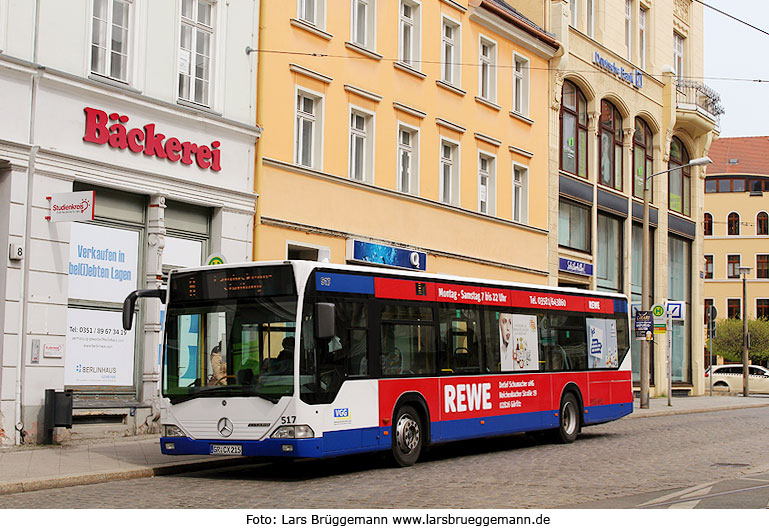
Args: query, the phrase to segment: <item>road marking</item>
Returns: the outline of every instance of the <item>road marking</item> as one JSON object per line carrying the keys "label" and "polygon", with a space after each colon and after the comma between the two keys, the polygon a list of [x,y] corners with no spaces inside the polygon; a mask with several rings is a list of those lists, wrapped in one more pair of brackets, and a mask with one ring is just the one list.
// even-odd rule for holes
{"label": "road marking", "polygon": [[672,504],[667,508],[672,509],[694,509],[701,500],[702,499],[696,499],[690,501]]}
{"label": "road marking", "polygon": [[[764,484],[764,485],[731,490],[722,492],[714,493],[697,498],[696,503],[703,499],[717,497],[750,491],[769,488],[769,484]],[[654,500],[649,503],[638,505],[637,508],[650,508],[656,506],[664,506],[669,503],[667,502],[654,503]],[[674,504],[680,504],[686,502],[696,500],[694,499],[685,499]]]}
{"label": "road marking", "polygon": [[713,487],[711,486],[716,482],[711,482],[707,483],[698,485],[674,492],[652,500],[648,501],[641,506],[653,505],[659,503],[664,502],[681,497],[695,491],[700,490],[709,486]]}

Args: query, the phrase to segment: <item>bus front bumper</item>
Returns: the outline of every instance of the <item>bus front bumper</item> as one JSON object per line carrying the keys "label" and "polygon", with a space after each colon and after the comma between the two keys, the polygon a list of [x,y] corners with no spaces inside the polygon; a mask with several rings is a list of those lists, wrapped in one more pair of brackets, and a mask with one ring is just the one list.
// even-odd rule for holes
{"label": "bus front bumper", "polygon": [[294,439],[267,439],[258,441],[248,440],[196,440],[184,437],[160,437],[161,453],[171,455],[202,455],[222,457],[243,456],[288,457],[311,457],[318,458],[322,457],[322,438]]}

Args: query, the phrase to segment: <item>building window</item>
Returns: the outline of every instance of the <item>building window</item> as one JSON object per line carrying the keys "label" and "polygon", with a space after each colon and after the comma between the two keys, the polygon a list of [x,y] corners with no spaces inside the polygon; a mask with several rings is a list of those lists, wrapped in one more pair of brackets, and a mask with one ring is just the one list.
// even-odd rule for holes
{"label": "building window", "polygon": [[581,251],[590,252],[590,208],[585,206],[563,200],[559,201],[559,224],[558,229],[559,241],[559,245]]}
{"label": "building window", "polygon": [[197,103],[205,106],[209,106],[211,76],[212,71],[211,66],[213,35],[213,7],[211,3],[200,0],[183,0],[182,4],[179,61],[179,98]]}
{"label": "building window", "polygon": [[757,214],[756,223],[756,235],[769,235],[769,215],[765,212],[761,212]]}
{"label": "building window", "polygon": [[713,216],[709,213],[705,213],[703,220],[703,232],[705,236],[713,236]]}
{"label": "building window", "polygon": [[445,140],[441,142],[440,169],[440,201],[447,204],[458,205],[459,201],[458,145]]}
{"label": "building window", "polygon": [[349,157],[350,164],[349,173],[350,178],[359,181],[364,181],[369,182],[373,181],[373,148],[374,144],[373,139],[373,115],[365,113],[359,110],[352,110],[350,114],[350,134]]}
{"label": "building window", "polygon": [[94,0],[93,8],[91,56],[91,72],[125,82],[128,78],[129,24],[131,0]]}
{"label": "building window", "polygon": [[691,241],[668,234],[668,299],[676,301],[684,301],[686,306],[686,313],[687,317],[684,323],[673,323],[670,331],[672,382],[692,382],[691,377],[692,359],[693,355],[690,348],[691,344],[691,325],[690,316],[692,289],[691,249],[692,245]]}
{"label": "building window", "polygon": [[[644,120],[636,117],[633,141],[633,196],[639,198],[643,199],[644,195],[644,189],[648,176],[652,175],[653,153],[653,139],[651,130]],[[653,181],[649,183],[650,191],[650,198],[653,198]]]}
{"label": "building window", "polygon": [[398,188],[400,192],[414,194],[418,194],[418,130],[404,126],[400,126],[398,132]]}
{"label": "building window", "polygon": [[587,151],[587,106],[586,99],[577,86],[565,80],[562,91],[562,102],[560,112],[560,169],[575,174],[581,177],[587,177],[588,170]]}
{"label": "building window", "polygon": [[479,94],[481,98],[492,102],[496,101],[496,44],[488,39],[481,37],[479,48]]}
{"label": "building window", "polygon": [[590,38],[594,37],[594,4],[595,0],[586,0],[587,33]]}
{"label": "building window", "polygon": [[625,5],[625,43],[627,51],[627,59],[632,61],[632,0],[626,0]]}
{"label": "building window", "polygon": [[351,16],[351,38],[352,42],[365,48],[373,50],[376,46],[375,34],[376,28],[376,0],[351,0],[351,7],[352,11]]}
{"label": "building window", "polygon": [[741,276],[739,274],[740,260],[740,254],[728,254],[727,257],[727,278],[733,279],[737,279]]}
{"label": "building window", "polygon": [[529,61],[522,56],[514,53],[513,90],[513,109],[515,113],[528,117],[529,111]]}
{"label": "building window", "polygon": [[760,298],[756,300],[756,319],[762,319],[769,320],[769,299]]}
{"label": "building window", "polygon": [[727,314],[729,319],[740,319],[741,300],[738,298],[727,298]]}
{"label": "building window", "polygon": [[399,8],[399,60],[404,63],[413,66],[419,61],[419,48],[420,6],[418,3],[407,0],[401,0]]}
{"label": "building window", "polygon": [[301,90],[297,92],[296,103],[295,164],[313,168],[320,168],[320,156],[322,152],[321,119],[323,101],[321,97]]}
{"label": "building window", "polygon": [[674,32],[673,66],[676,74],[679,79],[683,78],[685,73],[684,70],[685,66],[684,57],[684,38],[679,33]]}
{"label": "building window", "polygon": [[459,24],[445,17],[444,16],[442,24],[442,66],[441,75],[444,82],[457,87],[461,86],[461,59],[460,38],[461,36]]}
{"label": "building window", "polygon": [[674,211],[687,216],[690,216],[691,180],[691,167],[679,168],[689,162],[689,154],[682,142],[677,137],[673,137],[671,143],[671,151],[668,165],[670,170],[668,173],[669,195],[668,206],[670,210]]}
{"label": "building window", "polygon": [[478,174],[478,210],[482,213],[491,215],[495,215],[496,197],[496,178],[496,162],[493,156],[485,154],[479,155]]}
{"label": "building window", "polygon": [[756,257],[756,278],[769,279],[769,254],[757,254]]}
{"label": "building window", "polygon": [[512,219],[517,222],[524,223],[528,223],[528,168],[517,165],[513,165],[513,178]]}
{"label": "building window", "polygon": [[639,40],[640,66],[642,70],[646,69],[647,23],[647,19],[648,9],[641,7],[639,13]]}
{"label": "building window", "polygon": [[623,247],[622,238],[622,220],[599,213],[597,217],[597,235],[596,279],[598,289],[613,291],[620,291],[622,287],[622,251]]}
{"label": "building window", "polygon": [[705,274],[704,274],[706,279],[713,279],[713,269],[714,265],[713,260],[713,255],[705,255]]}
{"label": "building window", "polygon": [[325,29],[325,0],[297,0],[297,18],[321,29]]}
{"label": "building window", "polygon": [[623,142],[622,119],[616,107],[606,100],[601,100],[599,157],[600,165],[600,183],[604,185],[622,191],[622,164]]}
{"label": "building window", "polygon": [[740,235],[740,216],[735,212],[733,212],[728,215],[727,221],[727,225],[728,235]]}

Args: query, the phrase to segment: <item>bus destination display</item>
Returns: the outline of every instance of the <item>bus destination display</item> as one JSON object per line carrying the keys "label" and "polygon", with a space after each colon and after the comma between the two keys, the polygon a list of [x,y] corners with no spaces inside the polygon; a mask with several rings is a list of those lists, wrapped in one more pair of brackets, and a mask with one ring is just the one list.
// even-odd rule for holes
{"label": "bus destination display", "polygon": [[290,266],[276,266],[272,267],[251,267],[229,268],[179,273],[172,276],[171,287],[173,300],[192,301],[271,296],[296,294],[292,270]]}

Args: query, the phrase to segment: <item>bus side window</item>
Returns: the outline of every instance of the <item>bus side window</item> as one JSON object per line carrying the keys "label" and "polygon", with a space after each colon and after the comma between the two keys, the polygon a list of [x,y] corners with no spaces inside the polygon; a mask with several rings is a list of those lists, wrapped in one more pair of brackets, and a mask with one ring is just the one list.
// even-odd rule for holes
{"label": "bus side window", "polygon": [[500,311],[496,310],[485,310],[483,313],[484,332],[482,340],[485,356],[484,373],[497,373],[501,371],[500,348],[500,334],[499,321]]}
{"label": "bus side window", "polygon": [[458,308],[452,305],[442,305],[439,307],[441,340],[440,358],[441,364],[441,371],[445,373],[470,374],[476,374],[481,372],[481,339],[482,331],[479,310],[470,308]]}
{"label": "bus side window", "polygon": [[435,328],[433,320],[433,309],[429,307],[423,307],[400,305],[387,305],[382,308],[381,318],[380,351],[380,361],[382,376],[434,374],[436,354],[435,345]]}

